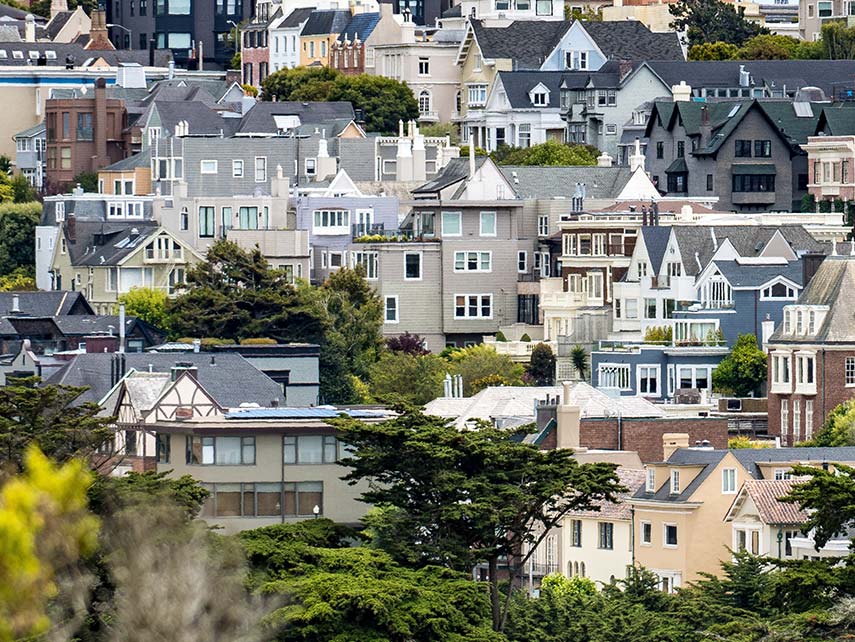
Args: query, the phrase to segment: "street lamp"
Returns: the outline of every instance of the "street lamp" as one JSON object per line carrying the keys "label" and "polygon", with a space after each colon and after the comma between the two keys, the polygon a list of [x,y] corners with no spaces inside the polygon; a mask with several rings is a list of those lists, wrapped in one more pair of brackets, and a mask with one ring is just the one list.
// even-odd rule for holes
{"label": "street lamp", "polygon": [[234,27],[235,31],[235,37],[236,53],[240,53],[240,39],[241,39],[239,27],[236,22],[231,20],[227,20],[226,22]]}
{"label": "street lamp", "polygon": [[132,42],[131,44],[132,37],[132,33],[131,29],[119,24],[108,23],[105,27],[112,28],[118,28],[123,30],[128,33],[128,45],[127,49],[132,49]]}

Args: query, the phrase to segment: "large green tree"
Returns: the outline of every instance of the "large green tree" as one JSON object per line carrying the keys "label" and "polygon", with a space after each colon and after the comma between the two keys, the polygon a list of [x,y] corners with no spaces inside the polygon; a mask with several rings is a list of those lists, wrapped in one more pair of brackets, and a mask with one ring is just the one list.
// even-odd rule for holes
{"label": "large green tree", "polygon": [[114,434],[109,426],[113,418],[98,416],[101,407],[92,402],[78,403],[77,399],[84,392],[85,388],[56,385],[38,386],[39,377],[16,378],[7,377],[6,385],[0,388],[0,467],[7,467],[19,471],[23,469],[24,455],[30,446],[35,445],[50,458],[58,462],[64,462],[76,457],[89,457]]}
{"label": "large green tree", "polygon": [[525,370],[523,366],[511,360],[509,356],[502,354],[498,354],[494,348],[485,344],[480,344],[470,347],[454,350],[448,355],[453,373],[463,375],[464,395],[468,396],[476,393],[485,387],[495,385],[521,385],[523,375]]}
{"label": "large green tree", "polygon": [[527,369],[527,373],[533,381],[534,385],[543,386],[553,385],[555,381],[556,358],[552,350],[548,344],[542,343],[538,343],[532,350],[529,364]]}
{"label": "large green tree", "polygon": [[161,289],[147,288],[133,288],[128,292],[121,294],[118,298],[118,304],[124,304],[127,315],[134,316],[162,330],[169,331],[168,318],[166,310],[169,299],[165,291]]}
{"label": "large green tree", "polygon": [[41,212],[41,205],[37,202],[19,204],[5,203],[0,206],[0,275],[8,274],[19,268],[34,269],[35,257],[35,228],[39,223]]}
{"label": "large green tree", "polygon": [[516,577],[531,554],[518,555],[528,543],[532,551],[569,511],[592,507],[597,500],[612,500],[620,490],[614,465],[605,463],[579,464],[566,449],[543,451],[517,440],[512,432],[485,425],[461,432],[441,418],[425,416],[416,411],[407,411],[395,419],[375,425],[342,418],[338,423],[344,439],[353,449],[353,456],[343,462],[351,468],[345,479],[352,483],[367,481],[371,484],[360,498],[369,504],[394,507],[387,533],[394,530],[398,544],[405,543],[420,564],[445,566],[466,572],[479,563],[488,566],[492,620],[495,631],[504,627],[510,590],[503,601],[499,586],[499,559],[506,558],[511,579]]}
{"label": "large green tree", "polygon": [[713,372],[712,382],[715,389],[736,396],[758,395],[761,387],[767,376],[767,367],[766,354],[758,347],[756,335],[744,334],[738,337],[736,343],[727,357],[720,362],[718,366]]}
{"label": "large green tree", "polygon": [[361,110],[364,115],[366,130],[391,134],[398,132],[398,122],[419,118],[418,105],[411,90],[405,83],[385,77],[365,74],[346,75],[327,67],[299,67],[292,69],[284,69],[270,75],[262,83],[262,99],[267,100],[328,101],[349,101],[355,110]]}
{"label": "large green tree", "polygon": [[411,404],[422,405],[443,394],[443,380],[448,370],[448,362],[433,354],[417,354],[387,351],[381,355],[380,359],[369,368],[369,380],[371,395],[376,399],[387,402],[392,401],[404,401]]}
{"label": "large green tree", "polygon": [[718,0],[682,0],[669,5],[669,11],[674,18],[670,25],[673,29],[686,32],[687,44],[691,46],[707,43],[723,42],[738,46],[756,35],[770,33],[768,29],[746,19],[744,15],[746,9]]}

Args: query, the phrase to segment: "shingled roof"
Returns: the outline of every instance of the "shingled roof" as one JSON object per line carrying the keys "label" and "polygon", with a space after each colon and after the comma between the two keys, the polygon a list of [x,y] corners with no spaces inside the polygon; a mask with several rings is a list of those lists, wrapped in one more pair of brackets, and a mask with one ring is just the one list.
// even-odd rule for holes
{"label": "shingled roof", "polygon": [[598,501],[593,504],[600,510],[585,510],[571,511],[566,514],[570,517],[577,517],[598,518],[604,521],[618,520],[629,521],[632,516],[632,507],[625,499],[631,497],[643,487],[645,482],[645,470],[632,469],[621,466],[617,470],[620,485],[626,488],[627,492],[623,493],[617,497],[617,502]]}
{"label": "shingled roof", "polygon": [[627,20],[623,21],[585,21],[583,27],[608,59],[617,60],[668,60],[683,61],[684,57],[678,34],[674,32],[653,32],[639,20]]}
{"label": "shingled roof", "polygon": [[548,55],[553,50],[572,23],[565,21],[515,21],[504,27],[485,27],[481,21],[473,20],[471,26],[483,58],[492,60],[501,59],[514,59],[516,69],[539,69]]}
{"label": "shingled roof", "polygon": [[[513,72],[499,72],[497,80],[501,83],[511,107],[515,109],[534,109],[539,111],[545,108],[551,109],[560,108],[560,94],[562,82],[565,73],[558,71],[515,71]],[[529,93],[532,89],[541,84],[548,90],[548,106],[533,106]]]}
{"label": "shingled roof", "polygon": [[799,483],[799,479],[775,480],[762,480],[750,479],[745,481],[728,512],[726,520],[731,522],[737,511],[750,499],[757,511],[757,515],[764,524],[775,525],[801,525],[807,522],[809,516],[806,510],[801,510],[797,504],[779,501],[786,495]]}
{"label": "shingled roof", "polygon": [[327,10],[325,11],[313,11],[307,20],[301,32],[303,36],[334,34],[341,33],[346,27],[351,18],[351,13],[347,10]]}
{"label": "shingled roof", "polygon": [[353,42],[357,37],[363,42],[370,36],[380,19],[380,13],[374,13],[359,13],[354,15],[343,31],[339,34],[338,41],[343,42],[346,40]]}

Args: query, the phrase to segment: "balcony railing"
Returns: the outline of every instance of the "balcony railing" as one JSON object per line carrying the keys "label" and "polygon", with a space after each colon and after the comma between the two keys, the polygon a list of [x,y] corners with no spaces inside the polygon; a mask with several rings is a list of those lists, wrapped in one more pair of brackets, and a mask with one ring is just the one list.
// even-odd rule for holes
{"label": "balcony railing", "polygon": [[439,120],[438,112],[434,111],[427,111],[425,112],[420,112],[419,116],[419,120],[425,122],[434,122]]}
{"label": "balcony railing", "polygon": [[380,235],[385,234],[385,225],[381,223],[375,224],[358,223],[358,224],[351,224],[352,232],[352,238],[356,239],[356,238],[369,235]]}

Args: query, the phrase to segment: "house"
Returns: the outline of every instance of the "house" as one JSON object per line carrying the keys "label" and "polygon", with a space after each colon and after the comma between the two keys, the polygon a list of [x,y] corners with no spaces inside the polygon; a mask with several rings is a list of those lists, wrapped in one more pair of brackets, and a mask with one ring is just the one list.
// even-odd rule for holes
{"label": "house", "polygon": [[826,462],[846,463],[855,460],[855,448],[787,448],[720,450],[702,446],[690,449],[688,435],[670,434],[663,437],[665,456],[662,462],[646,465],[646,483],[628,500],[634,510],[636,563],[659,575],[663,591],[670,592],[700,578],[702,573],[719,574],[721,561],[730,559],[734,536],[732,523],[725,520],[743,483],[749,480],[766,480],[779,478],[795,464],[820,465]]}
{"label": "house", "polygon": [[44,122],[17,133],[15,137],[15,159],[14,164],[17,171],[24,175],[30,185],[39,192],[45,187],[46,163],[46,128]]}
{"label": "house", "polygon": [[377,39],[372,37],[375,28],[380,19],[380,12],[376,13],[358,13],[353,16],[345,29],[339,34],[338,38],[332,45],[330,60],[330,67],[338,70],[347,75],[355,75],[365,73],[367,50],[373,47]]}
{"label": "house", "polygon": [[[241,29],[240,33],[241,43],[241,76],[242,84],[249,85],[260,88],[262,83],[270,73],[269,29],[272,23],[278,16],[268,17],[256,12],[252,21]],[[266,7],[269,3],[258,3]]]}
{"label": "house", "polygon": [[337,40],[340,34],[344,31],[351,19],[351,14],[349,10],[329,10],[325,11],[315,11],[309,16],[300,33],[300,66],[329,66],[329,57],[332,46]]}
{"label": "house", "polygon": [[855,199],[855,180],[851,176],[855,152],[855,112],[849,103],[840,103],[823,109],[819,117],[815,136],[809,136],[802,146],[808,157],[808,193],[817,201],[829,201],[833,212],[838,201],[843,201],[844,211],[851,200]]}
{"label": "house", "polygon": [[312,7],[295,8],[289,12],[278,13],[272,17],[268,28],[270,69],[274,72],[283,69],[290,69],[300,65],[300,34],[313,9]]}
{"label": "house", "polygon": [[855,252],[840,257],[835,252],[824,260],[797,300],[784,306],[783,319],[768,340],[768,398],[769,434],[779,436],[783,444],[792,445],[811,438],[838,404],[848,401],[853,397],[852,389],[855,385],[855,332],[846,293],[855,281]]}

